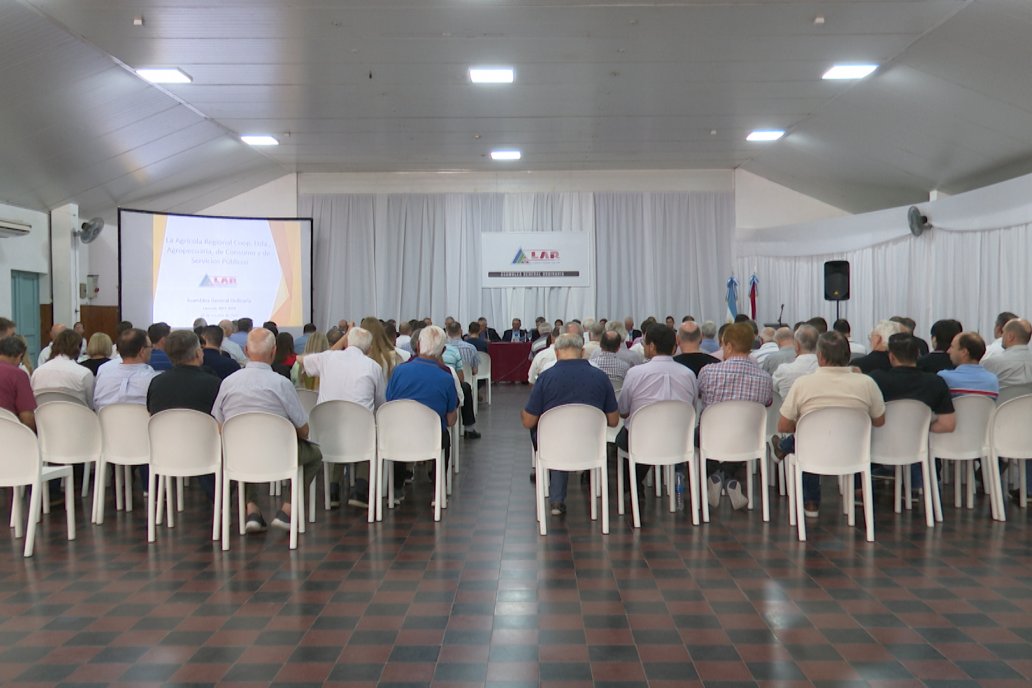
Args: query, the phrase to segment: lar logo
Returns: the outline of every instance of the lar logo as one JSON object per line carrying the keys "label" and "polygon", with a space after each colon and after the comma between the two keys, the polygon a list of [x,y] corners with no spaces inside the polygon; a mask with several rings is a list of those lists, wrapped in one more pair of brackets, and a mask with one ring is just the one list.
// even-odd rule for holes
{"label": "lar logo", "polygon": [[235,276],[212,276],[206,274],[199,285],[201,287],[232,287],[236,286],[237,281]]}
{"label": "lar logo", "polygon": [[560,257],[559,251],[554,249],[530,249],[525,251],[521,246],[512,260],[512,265],[540,263],[551,263],[558,262]]}

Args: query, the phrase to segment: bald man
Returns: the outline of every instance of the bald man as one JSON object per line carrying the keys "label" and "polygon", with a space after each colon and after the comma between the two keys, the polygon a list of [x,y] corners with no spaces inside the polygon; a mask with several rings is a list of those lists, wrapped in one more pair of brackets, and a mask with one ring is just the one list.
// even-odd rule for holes
{"label": "bald man", "polygon": [[1032,353],[1029,349],[1029,343],[1032,338],[1032,326],[1027,319],[1011,319],[1002,329],[1002,340],[1003,352],[983,361],[983,368],[996,375],[999,381],[1001,397],[1005,397],[1007,388],[1019,385],[1032,384]]}

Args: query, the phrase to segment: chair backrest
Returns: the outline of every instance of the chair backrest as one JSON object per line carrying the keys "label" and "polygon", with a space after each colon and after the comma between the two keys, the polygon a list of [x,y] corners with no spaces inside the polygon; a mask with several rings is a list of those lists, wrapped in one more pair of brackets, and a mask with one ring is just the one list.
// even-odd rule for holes
{"label": "chair backrest", "polygon": [[990,425],[989,440],[992,451],[996,456],[1017,459],[1032,458],[1032,396],[1025,395],[1006,401],[995,409]]}
{"label": "chair backrest", "polygon": [[871,451],[871,461],[875,463],[897,464],[910,463],[927,458],[929,429],[931,421],[931,409],[921,401],[908,399],[886,402],[885,425],[872,428]]}
{"label": "chair backrest", "polygon": [[311,414],[318,401],[318,392],[316,391],[303,388],[299,388],[297,391],[302,407],[305,409],[306,413]]}
{"label": "chair backrest", "polygon": [[288,479],[295,475],[298,463],[297,431],[290,421],[278,415],[260,412],[248,412],[226,420],[222,429],[224,473],[226,479],[257,483]]}
{"label": "chair backrest", "polygon": [[376,436],[379,456],[385,459],[397,461],[424,461],[436,459],[441,451],[441,421],[437,413],[428,407],[414,400],[398,400],[384,403],[375,414]]}
{"label": "chair backrest", "polygon": [[146,463],[150,456],[150,444],[148,432],[149,414],[145,406],[138,404],[120,404],[107,405],[98,412],[102,437],[102,450],[105,460],[117,463]]}
{"label": "chair backrest", "polygon": [[795,439],[795,456],[800,470],[829,475],[843,475],[869,469],[871,461],[871,419],[866,411],[853,408],[829,407],[815,410],[803,415],[797,423]]}
{"label": "chair backrest", "polygon": [[757,402],[738,400],[732,400],[711,405],[705,408],[700,419],[700,450],[704,458],[734,461],[757,459],[766,456],[765,435],[767,424],[767,412],[765,407]]}
{"label": "chair backrest", "polygon": [[34,396],[38,405],[59,401],[74,403],[78,405],[85,406],[83,400],[76,396],[59,390],[44,390],[34,391]]}
{"label": "chair backrest", "polygon": [[0,419],[12,421],[17,422],[21,422],[17,415],[10,411],[4,408],[0,408]]}
{"label": "chair backrest", "polygon": [[310,431],[313,441],[319,443],[321,451],[325,460],[350,461],[372,460],[376,454],[376,428],[374,415],[365,407],[353,402],[338,400],[332,400],[316,405],[310,415]]}
{"label": "chair backrest", "polygon": [[220,467],[222,451],[218,422],[211,415],[190,409],[169,409],[158,413],[151,417],[147,426],[150,447],[152,471],[167,476],[182,476],[203,475],[215,472]]}
{"label": "chair backrest", "polygon": [[1001,388],[996,403],[998,405],[1021,396],[1032,395],[1032,383],[1022,383]]}
{"label": "chair backrest", "polygon": [[988,429],[990,418],[996,407],[992,400],[982,396],[971,395],[954,398],[953,403],[955,410],[956,427],[952,433],[934,433],[929,436],[930,451],[934,457],[944,459],[976,459],[988,454]]}
{"label": "chair backrest", "polygon": [[477,378],[485,378],[489,379],[491,375],[491,356],[486,352],[478,352],[479,361],[478,366],[478,371]]}
{"label": "chair backrest", "polygon": [[583,470],[606,465],[606,416],[599,408],[583,404],[568,404],[555,407],[542,414],[538,421],[537,430],[538,459],[548,468],[559,470]]}
{"label": "chair backrest", "polygon": [[64,464],[97,461],[100,457],[102,448],[101,431],[98,417],[92,410],[82,404],[65,401],[54,401],[40,405],[35,412],[36,422],[41,454],[44,462]]}
{"label": "chair backrest", "polygon": [[767,408],[766,416],[767,420],[765,438],[777,432],[777,426],[780,415],[780,410],[784,399],[775,391],[773,394],[773,398],[771,406]]}
{"label": "chair backrest", "polygon": [[630,419],[633,432],[629,432],[628,443],[628,452],[635,461],[652,465],[668,465],[684,462],[694,454],[695,409],[693,404],[679,401],[661,401],[641,408],[634,413]]}
{"label": "chair backrest", "polygon": [[0,486],[7,487],[31,484],[39,476],[41,464],[40,451],[36,435],[19,421],[0,418],[0,446],[4,446],[4,457],[0,464]]}

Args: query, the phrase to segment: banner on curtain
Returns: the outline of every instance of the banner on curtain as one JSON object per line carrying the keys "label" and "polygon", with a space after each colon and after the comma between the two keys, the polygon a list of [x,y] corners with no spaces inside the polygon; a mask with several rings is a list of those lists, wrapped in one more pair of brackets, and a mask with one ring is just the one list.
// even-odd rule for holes
{"label": "banner on curtain", "polygon": [[524,287],[591,287],[590,263],[591,259],[590,232],[486,232],[481,234],[482,278],[482,288]]}

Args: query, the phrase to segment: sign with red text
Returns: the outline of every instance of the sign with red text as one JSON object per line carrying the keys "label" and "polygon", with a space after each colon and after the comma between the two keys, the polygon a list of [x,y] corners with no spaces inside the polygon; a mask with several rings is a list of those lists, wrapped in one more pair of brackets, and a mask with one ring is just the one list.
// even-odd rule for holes
{"label": "sign with red text", "polygon": [[490,232],[481,234],[482,286],[486,288],[503,287],[586,287],[591,285],[591,235],[586,232]]}

